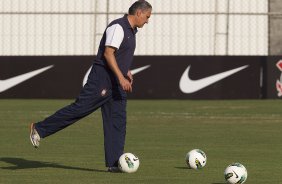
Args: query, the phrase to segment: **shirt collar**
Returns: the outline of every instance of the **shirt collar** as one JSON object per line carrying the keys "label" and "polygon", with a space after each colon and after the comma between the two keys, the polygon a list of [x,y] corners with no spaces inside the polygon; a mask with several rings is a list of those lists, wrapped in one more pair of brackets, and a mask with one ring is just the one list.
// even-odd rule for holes
{"label": "shirt collar", "polygon": [[133,34],[136,34],[138,30],[136,27],[133,29],[130,24],[127,17],[128,15],[129,14],[125,14],[123,18],[124,18],[127,28],[130,29],[135,33]]}

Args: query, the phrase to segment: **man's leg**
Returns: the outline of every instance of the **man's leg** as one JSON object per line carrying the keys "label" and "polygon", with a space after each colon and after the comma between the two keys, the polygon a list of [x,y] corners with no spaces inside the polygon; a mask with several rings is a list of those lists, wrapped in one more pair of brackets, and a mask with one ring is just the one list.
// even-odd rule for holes
{"label": "man's leg", "polygon": [[36,123],[34,127],[40,136],[42,138],[46,137],[72,124],[82,118],[88,115],[94,111],[98,108],[102,106],[103,103],[110,99],[111,95],[111,91],[109,88],[110,84],[109,83],[108,75],[106,71],[103,67],[93,65],[93,66],[86,84],[82,90],[79,96],[74,103],[63,108],[59,110],[55,113],[43,121]]}
{"label": "man's leg", "polygon": [[102,111],[103,120],[104,134],[104,141],[105,153],[106,167],[117,167],[119,158],[123,153],[124,149],[126,130],[126,101],[125,99],[121,99],[117,100],[111,99],[113,100],[110,100],[101,107]]}

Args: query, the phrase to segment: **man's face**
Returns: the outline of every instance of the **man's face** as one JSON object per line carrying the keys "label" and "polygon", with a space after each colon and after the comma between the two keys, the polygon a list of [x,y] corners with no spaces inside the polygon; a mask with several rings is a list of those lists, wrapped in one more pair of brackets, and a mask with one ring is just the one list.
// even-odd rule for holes
{"label": "man's face", "polygon": [[136,26],[139,28],[141,28],[145,25],[144,24],[148,23],[149,19],[151,15],[151,9],[149,9],[144,11],[138,10],[137,13],[137,22]]}

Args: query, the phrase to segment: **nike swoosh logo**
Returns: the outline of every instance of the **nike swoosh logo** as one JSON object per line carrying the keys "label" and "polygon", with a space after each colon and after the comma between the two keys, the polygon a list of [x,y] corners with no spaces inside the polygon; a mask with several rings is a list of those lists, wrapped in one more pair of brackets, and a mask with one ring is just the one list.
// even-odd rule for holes
{"label": "nike swoosh logo", "polygon": [[201,79],[195,80],[190,79],[189,74],[190,66],[187,67],[180,80],[179,85],[181,91],[188,94],[196,92],[210,85],[238,72],[248,67],[250,65],[246,65],[244,66],[230,70],[220,73],[210,76],[206,77]]}
{"label": "nike swoosh logo", "polygon": [[150,65],[147,65],[145,66],[131,70],[132,75],[136,74],[150,67]]}
{"label": "nike swoosh logo", "polygon": [[[145,66],[131,70],[132,75],[134,75],[150,67],[150,65],[147,65]],[[83,81],[83,87],[86,83],[88,78],[88,74],[89,75],[92,68],[91,66],[90,68],[85,75]]]}
{"label": "nike swoosh logo", "polygon": [[53,67],[53,65],[52,65],[36,70],[23,74],[7,79],[3,80],[0,80],[0,93],[5,91],[25,81],[45,71]]}
{"label": "nike swoosh logo", "polygon": [[240,178],[239,177],[236,172],[233,171],[234,175],[235,173],[236,178]]}

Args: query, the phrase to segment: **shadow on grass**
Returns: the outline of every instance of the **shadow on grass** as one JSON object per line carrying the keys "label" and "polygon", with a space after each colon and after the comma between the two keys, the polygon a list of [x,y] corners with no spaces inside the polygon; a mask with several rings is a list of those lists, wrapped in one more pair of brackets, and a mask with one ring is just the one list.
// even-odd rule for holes
{"label": "shadow on grass", "polygon": [[26,169],[45,168],[54,168],[65,169],[76,170],[85,171],[104,172],[108,172],[104,170],[92,169],[84,168],[69,166],[67,166],[55,163],[49,162],[44,162],[38,161],[28,160],[21,158],[15,158],[3,157],[5,158],[0,158],[0,161],[8,163],[13,165],[14,166],[4,167],[0,167],[1,169],[12,170]]}
{"label": "shadow on grass", "polygon": [[191,170],[190,168],[186,167],[176,167],[174,168],[178,169]]}

